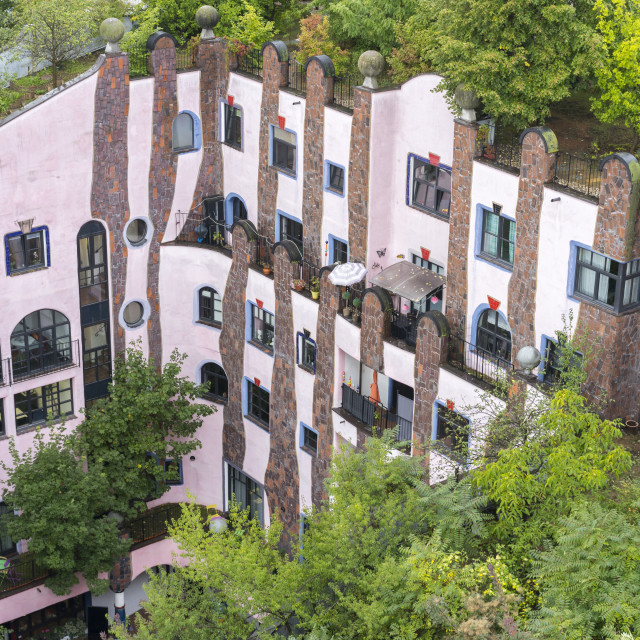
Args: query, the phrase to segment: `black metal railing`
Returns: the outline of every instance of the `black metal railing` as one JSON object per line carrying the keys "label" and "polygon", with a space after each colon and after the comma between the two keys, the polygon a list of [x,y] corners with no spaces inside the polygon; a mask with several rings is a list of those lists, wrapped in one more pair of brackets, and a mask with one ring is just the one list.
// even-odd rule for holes
{"label": "black metal railing", "polygon": [[251,261],[253,264],[263,268],[273,269],[273,244],[270,239],[264,236],[258,236],[258,239],[252,243],[251,254]]}
{"label": "black metal railing", "polygon": [[263,59],[261,51],[259,48],[254,48],[239,56],[238,61],[238,69],[243,72],[262,78],[263,76]]}
{"label": "black metal railing", "polygon": [[449,336],[447,359],[448,364],[481,381],[492,384],[498,379],[514,372],[515,368],[511,362],[490,354],[469,343],[461,338],[454,336]]}
{"label": "black metal railing", "polygon": [[168,533],[168,524],[171,520],[180,518],[181,512],[181,505],[176,503],[171,503],[155,509],[148,511],[136,519],[129,521],[127,526],[132,544],[140,544],[159,537],[164,536]]}
{"label": "black metal railing", "polygon": [[143,77],[152,75],[150,68],[150,54],[145,45],[130,48],[127,52],[129,63],[129,74],[130,78]]}
{"label": "black metal railing", "polygon": [[343,313],[344,308],[348,306],[353,309],[353,303],[354,299],[359,298],[362,302],[362,296],[364,292],[365,286],[365,282],[364,280],[360,282],[346,287],[345,286],[345,290],[350,292],[350,296],[347,301],[340,294],[338,310],[338,313]]}
{"label": "black metal railing", "polygon": [[188,212],[176,212],[176,242],[195,243],[205,246],[209,246],[218,247],[230,255],[232,251],[232,236],[229,228],[225,222],[214,220],[202,210],[197,210]]}
{"label": "black metal railing", "polygon": [[345,76],[334,76],[334,95],[333,100],[334,104],[338,105],[350,110],[353,110],[354,106],[354,95],[351,75]]}
{"label": "black metal railing", "polygon": [[478,137],[476,139],[476,156],[490,161],[500,166],[519,171],[521,162],[521,146],[519,140],[519,134],[508,130],[502,129],[494,125],[484,125],[480,130]]}
{"label": "black metal railing", "polygon": [[59,339],[53,344],[46,347],[49,343],[41,342],[34,349],[27,352],[16,350],[11,359],[11,364],[9,384],[14,382],[36,377],[67,368],[80,366],[80,352],[79,339],[68,341]]}
{"label": "black metal railing", "polygon": [[176,50],[176,71],[187,70],[197,68],[197,46],[192,45],[182,49]]}
{"label": "black metal railing", "polygon": [[601,173],[599,167],[600,160],[596,158],[581,157],[565,152],[558,152],[556,156],[556,162],[553,182],[577,192],[596,198],[598,198],[600,193],[600,183]]}
{"label": "black metal railing", "polygon": [[394,310],[391,313],[391,333],[392,337],[403,341],[408,345],[415,348],[417,341],[417,334],[418,322],[417,313],[403,314]]}
{"label": "black metal railing", "polygon": [[306,72],[303,64],[294,59],[289,60],[288,81],[288,88],[301,93],[306,93]]}
{"label": "black metal railing", "polygon": [[412,422],[397,415],[382,405],[359,393],[353,388],[343,383],[342,388],[342,409],[357,419],[370,427],[375,428],[377,435],[381,435],[383,431],[398,427],[396,438],[400,442],[412,440]]}
{"label": "black metal railing", "polygon": [[304,282],[304,289],[310,290],[313,282],[315,278],[319,278],[320,271],[321,267],[308,261],[302,260],[299,264],[299,274],[298,278]]}
{"label": "black metal railing", "polygon": [[8,596],[14,591],[24,587],[32,583],[45,578],[49,575],[49,571],[36,563],[32,555],[27,554],[0,561],[5,562],[5,566],[0,569],[0,598]]}

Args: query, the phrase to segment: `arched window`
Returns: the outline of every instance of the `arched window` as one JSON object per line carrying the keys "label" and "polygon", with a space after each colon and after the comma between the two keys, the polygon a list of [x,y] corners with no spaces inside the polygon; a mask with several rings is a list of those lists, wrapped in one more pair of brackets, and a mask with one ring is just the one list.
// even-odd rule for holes
{"label": "arched window", "polygon": [[503,316],[496,311],[488,309],[481,313],[478,319],[476,338],[476,346],[478,350],[488,355],[496,357],[506,361],[510,361],[511,355],[511,335],[509,327]]}
{"label": "arched window", "polygon": [[233,222],[240,220],[247,220],[247,210],[244,204],[240,198],[234,197],[233,196],[232,201]]}
{"label": "arched window", "polygon": [[201,384],[208,385],[208,391],[205,392],[204,397],[216,401],[227,401],[228,391],[228,380],[223,368],[219,365],[215,363],[210,362],[203,365],[201,371]]}
{"label": "arched window", "polygon": [[49,371],[73,364],[70,333],[70,326],[68,318],[60,312],[50,309],[42,309],[31,313],[24,317],[13,330],[10,338],[13,373],[14,379],[25,378],[38,373]]}
{"label": "arched window", "polygon": [[173,120],[172,137],[172,148],[173,152],[179,152],[192,150],[195,148],[194,129],[194,118],[188,113],[181,113]]}
{"label": "arched window", "polygon": [[203,287],[199,293],[199,310],[198,317],[199,321],[211,324],[222,324],[222,300],[217,291],[210,287]]}

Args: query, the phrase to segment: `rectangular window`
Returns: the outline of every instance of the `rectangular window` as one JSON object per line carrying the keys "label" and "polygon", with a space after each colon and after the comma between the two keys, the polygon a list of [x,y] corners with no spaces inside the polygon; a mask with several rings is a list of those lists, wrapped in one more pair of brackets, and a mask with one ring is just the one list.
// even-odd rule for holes
{"label": "rectangular window", "polygon": [[576,351],[571,354],[565,352],[558,343],[551,340],[547,340],[545,349],[543,379],[547,384],[556,384],[561,381],[562,374],[566,372],[571,368],[579,368],[582,364],[582,354]]}
{"label": "rectangular window", "polygon": [[2,436],[6,435],[6,432],[4,416],[4,400],[0,398],[0,436]]}
{"label": "rectangular window", "polygon": [[105,234],[95,234],[78,239],[79,280],[80,292],[80,303],[82,307],[105,301],[108,297],[107,272],[107,267],[104,240]]}
{"label": "rectangular window", "polygon": [[[430,296],[424,298],[418,303],[410,302],[410,311],[417,314],[432,310],[442,311],[443,305],[443,290],[439,289]],[[413,263],[438,274],[444,275],[444,267],[425,259],[413,253],[412,258]]]}
{"label": "rectangular window", "polygon": [[301,448],[305,450],[309,453],[313,455],[317,455],[318,443],[318,435],[316,431],[301,423],[301,431],[300,444]]}
{"label": "rectangular window", "polygon": [[240,109],[234,106],[228,104],[224,104],[224,142],[240,150],[242,143],[242,113]]}
{"label": "rectangular window", "polygon": [[46,421],[51,414],[54,419],[73,413],[71,379],[40,387],[14,395],[16,426],[18,431],[34,424]]}
{"label": "rectangular window", "polygon": [[487,209],[483,209],[481,252],[495,259],[513,266],[514,258],[514,250],[516,225],[515,221],[504,216],[495,213]]}
{"label": "rectangular window", "polygon": [[272,165],[289,173],[295,176],[296,170],[296,134],[276,127],[272,127]]}
{"label": "rectangular window", "polygon": [[273,341],[275,332],[274,325],[274,315],[252,304],[251,333],[251,340],[261,345],[267,349],[273,352]]}
{"label": "rectangular window", "polygon": [[5,236],[5,246],[8,262],[8,268],[7,273],[11,274],[47,266],[47,258],[46,253],[47,249],[46,242],[48,235],[48,230],[44,227],[42,228],[33,230],[27,234],[18,233]]}
{"label": "rectangular window", "polygon": [[316,359],[316,343],[312,340],[308,338],[302,333],[297,333],[297,354],[298,364],[312,372],[315,373]]}
{"label": "rectangular window", "polygon": [[109,378],[111,374],[111,365],[108,327],[106,321],[83,327],[83,355],[84,383],[88,384]]}
{"label": "rectangular window", "polygon": [[183,477],[182,462],[180,461],[170,459],[166,459],[164,462],[164,472],[169,475],[166,480],[167,485],[175,486],[183,484]]}
{"label": "rectangular window", "polygon": [[251,519],[257,519],[260,524],[263,525],[263,488],[248,476],[229,464],[227,464],[227,510],[235,499],[235,501],[239,508],[243,510],[249,507],[249,515]]}
{"label": "rectangular window", "polygon": [[615,307],[616,290],[619,277],[621,273],[621,263],[583,248],[577,248],[577,254],[575,292],[583,296],[611,307]]}
{"label": "rectangular window", "polygon": [[436,440],[443,445],[453,453],[462,454],[469,437],[469,427],[470,421],[461,415],[443,405],[439,404],[437,406]]}
{"label": "rectangular window", "polygon": [[10,555],[16,551],[16,547],[10,535],[8,534],[6,524],[5,524],[7,516],[13,515],[14,511],[8,507],[4,502],[0,502],[0,556]]}
{"label": "rectangular window", "polygon": [[451,170],[445,167],[433,165],[427,161],[416,156],[411,155],[412,186],[410,204],[419,208],[436,213],[448,218],[451,198]]}
{"label": "rectangular window", "polygon": [[284,215],[279,214],[280,228],[280,241],[289,240],[295,243],[299,250],[301,255],[303,255],[303,226],[301,222],[292,219]]}
{"label": "rectangular window", "polygon": [[264,389],[247,380],[248,405],[248,415],[263,426],[269,431],[270,413],[270,393]]}
{"label": "rectangular window", "polygon": [[333,263],[337,263],[344,264],[348,262],[348,245],[344,242],[333,237],[332,242],[332,253]]}
{"label": "rectangular window", "polygon": [[327,189],[335,192],[340,195],[344,195],[344,168],[326,161],[325,169],[327,173],[325,180]]}

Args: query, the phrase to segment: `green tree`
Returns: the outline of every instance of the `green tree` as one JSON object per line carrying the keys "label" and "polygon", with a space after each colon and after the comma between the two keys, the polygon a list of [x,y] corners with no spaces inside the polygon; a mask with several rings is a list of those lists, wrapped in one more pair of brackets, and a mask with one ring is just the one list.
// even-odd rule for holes
{"label": "green tree", "polygon": [[145,509],[147,500],[159,497],[168,490],[167,480],[174,479],[177,470],[170,468],[166,471],[162,462],[166,459],[180,460],[201,444],[193,436],[212,407],[195,402],[203,389],[179,375],[184,357],[175,352],[161,370],[145,358],[139,346],[127,349],[126,357],[116,361],[109,397],[96,402],[73,434],[65,434],[64,429],[46,429],[39,432],[32,448],[22,455],[11,442],[12,466],[1,463],[7,475],[3,500],[21,515],[7,519],[8,530],[14,540],[29,539],[29,549],[39,564],[53,572],[46,584],[57,594],[66,593],[77,581],[73,572],[81,571],[92,588],[98,590],[106,588],[106,582],[97,580],[97,573],[108,570],[128,544],[118,539],[117,521],[135,516]]}
{"label": "green tree", "polygon": [[301,21],[301,28],[296,55],[297,62],[304,64],[309,57],[322,54],[329,56],[332,60],[337,74],[342,75],[346,73],[348,69],[350,60],[348,52],[342,49],[332,41],[329,32],[329,22],[328,17],[318,13],[315,13]]}
{"label": "green tree", "polygon": [[220,25],[217,31],[220,35],[230,40],[230,46],[232,50],[239,51],[244,48],[260,48],[263,43],[273,38],[275,33],[273,22],[265,21],[256,8],[249,0],[242,0],[238,2],[234,1],[223,4],[221,9],[228,8],[225,12],[225,19],[221,21]]}
{"label": "green tree", "polygon": [[455,89],[461,83],[476,92],[486,112],[505,124],[520,128],[544,121],[552,104],[567,96],[577,83],[589,80],[601,59],[600,39],[595,28],[591,0],[507,0],[419,0],[418,8],[396,32],[402,46],[390,58],[395,80],[403,81],[419,72],[431,69],[444,76],[438,88],[445,91],[449,103],[457,110],[453,98]]}

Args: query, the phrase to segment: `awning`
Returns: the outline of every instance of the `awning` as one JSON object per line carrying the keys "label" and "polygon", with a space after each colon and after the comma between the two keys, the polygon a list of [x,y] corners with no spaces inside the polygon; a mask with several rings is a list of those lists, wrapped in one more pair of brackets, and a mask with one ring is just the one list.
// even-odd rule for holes
{"label": "awning", "polygon": [[432,271],[406,261],[401,261],[383,270],[369,280],[372,285],[377,285],[389,291],[413,302],[418,303],[426,296],[430,296],[445,285],[445,277]]}

